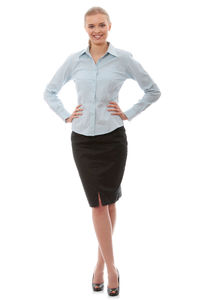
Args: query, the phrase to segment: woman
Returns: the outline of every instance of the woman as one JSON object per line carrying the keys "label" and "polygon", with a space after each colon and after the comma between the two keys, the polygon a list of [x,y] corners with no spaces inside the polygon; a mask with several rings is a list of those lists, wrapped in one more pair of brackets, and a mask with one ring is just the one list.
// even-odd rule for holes
{"label": "woman", "polygon": [[[135,60],[130,52],[116,48],[106,39],[111,28],[111,22],[108,14],[102,7],[93,7],[84,14],[84,26],[89,38],[89,44],[87,48],[68,56],[66,60],[53,77],[44,92],[44,98],[52,109],[67,123],[72,123],[71,141],[74,159],[89,205],[92,209],[92,216],[95,230],[98,241],[98,260],[92,278],[92,286],[94,291],[104,290],[104,263],[106,264],[108,275],[107,293],[111,296],[119,295],[119,272],[115,266],[112,243],[112,236],[116,220],[116,207],[115,202],[122,196],[121,187],[127,156],[127,138],[123,120],[130,120],[159,98],[161,94],[158,87],[139,63]],[[145,93],[141,100],[123,113],[118,104],[118,94],[123,82],[128,78],[136,80]],[[75,82],[78,94],[78,105],[72,114],[65,109],[57,94],[63,85],[71,79]]]}

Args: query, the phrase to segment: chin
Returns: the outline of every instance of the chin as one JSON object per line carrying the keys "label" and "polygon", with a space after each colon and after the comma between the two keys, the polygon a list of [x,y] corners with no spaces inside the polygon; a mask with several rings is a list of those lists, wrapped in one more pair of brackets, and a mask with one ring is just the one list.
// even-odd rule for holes
{"label": "chin", "polygon": [[107,39],[95,40],[91,39],[91,41],[95,44],[105,44],[106,40]]}

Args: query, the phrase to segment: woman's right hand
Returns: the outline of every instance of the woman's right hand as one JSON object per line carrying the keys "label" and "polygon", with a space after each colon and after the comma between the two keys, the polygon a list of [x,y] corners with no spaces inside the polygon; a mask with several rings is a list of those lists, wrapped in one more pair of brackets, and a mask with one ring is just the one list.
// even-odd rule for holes
{"label": "woman's right hand", "polygon": [[66,119],[65,120],[66,124],[68,122],[72,122],[74,118],[78,118],[80,114],[81,116],[82,114],[83,113],[78,113],[79,111],[83,111],[83,109],[78,108],[83,104],[79,104],[81,105],[78,105],[74,111],[71,116]]}

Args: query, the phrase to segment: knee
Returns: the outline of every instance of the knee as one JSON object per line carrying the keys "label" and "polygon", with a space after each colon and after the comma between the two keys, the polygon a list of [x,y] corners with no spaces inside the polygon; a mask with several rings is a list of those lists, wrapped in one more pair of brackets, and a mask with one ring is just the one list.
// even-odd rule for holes
{"label": "knee", "polygon": [[114,211],[116,209],[115,204],[116,203],[113,203],[108,205],[109,211]]}

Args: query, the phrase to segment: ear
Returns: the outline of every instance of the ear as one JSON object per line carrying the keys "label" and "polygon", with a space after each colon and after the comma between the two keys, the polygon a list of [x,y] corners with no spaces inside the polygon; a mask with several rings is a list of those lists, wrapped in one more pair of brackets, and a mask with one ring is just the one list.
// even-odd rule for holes
{"label": "ear", "polygon": [[109,26],[109,32],[112,26],[112,23],[110,23]]}

